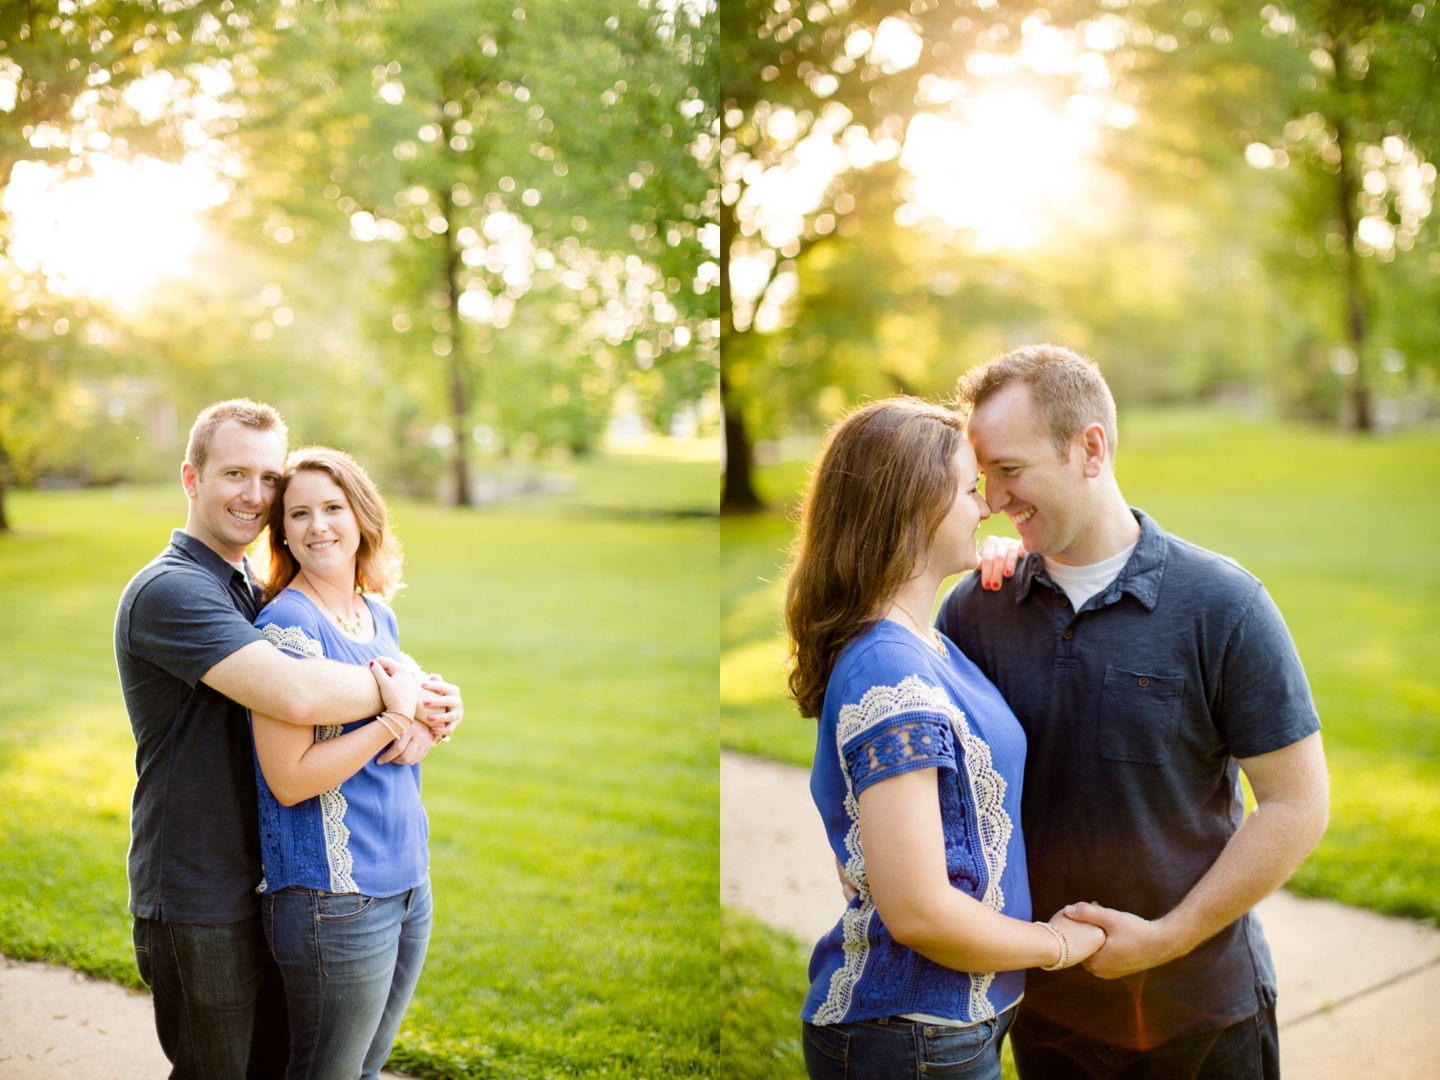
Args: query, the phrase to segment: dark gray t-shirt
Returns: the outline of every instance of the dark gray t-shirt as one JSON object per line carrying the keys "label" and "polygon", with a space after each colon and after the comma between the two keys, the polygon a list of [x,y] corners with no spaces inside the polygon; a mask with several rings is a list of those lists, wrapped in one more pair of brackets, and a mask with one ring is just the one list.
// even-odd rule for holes
{"label": "dark gray t-shirt", "polygon": [[137,783],[132,806],[132,839],[129,853],[130,911],[138,917],[176,923],[217,924],[239,921],[259,910],[254,889],[262,878],[256,789],[247,709],[199,681],[217,662],[264,636],[252,625],[261,598],[244,576],[199,540],[175,529],[170,546],[133,578],[122,595],[115,624],[115,648],[122,689],[136,740]]}
{"label": "dark gray t-shirt", "polygon": [[[982,590],[976,573],[964,578],[943,602],[936,624],[996,683],[1028,737],[1022,816],[1034,912],[1043,919],[1071,901],[1092,901],[1152,919],[1171,911],[1212,864],[1243,818],[1237,760],[1284,748],[1320,729],[1301,662],[1281,616],[1260,582],[1233,562],[1164,533],[1150,518],[1135,510],[1143,531],[1120,577],[1075,613],[1035,556],[1028,556],[999,592]],[[1260,925],[1252,911],[1183,958],[1121,980],[1100,980],[1079,967],[1060,972],[1029,971],[1022,1012],[1096,1039],[1141,1049],[1180,1034],[1223,1028],[1253,1015],[1275,992],[1274,971]]]}

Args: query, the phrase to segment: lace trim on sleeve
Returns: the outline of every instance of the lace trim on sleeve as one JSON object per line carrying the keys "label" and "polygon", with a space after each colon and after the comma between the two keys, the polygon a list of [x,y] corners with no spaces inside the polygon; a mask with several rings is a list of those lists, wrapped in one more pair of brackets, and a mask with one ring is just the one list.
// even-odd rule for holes
{"label": "lace trim on sleeve", "polygon": [[899,765],[916,766],[923,761],[926,767],[954,767],[954,758],[948,751],[943,733],[945,728],[938,719],[917,719],[879,731],[874,737],[845,750],[845,755],[852,777],[858,789],[868,777]]}
{"label": "lace trim on sleeve", "polygon": [[[865,693],[859,703],[842,706],[837,727],[837,749],[847,789],[843,807],[850,823],[845,840],[846,872],[859,891],[858,903],[848,909],[842,919],[844,962],[832,975],[825,999],[812,1022],[818,1024],[839,1023],[849,1014],[855,992],[870,956],[870,925],[877,913],[870,892],[860,833],[857,778],[848,767],[852,759],[868,763],[873,746],[876,762],[891,754],[900,762],[917,754],[915,730],[945,718],[953,733],[963,774],[974,801],[981,850],[987,873],[981,902],[993,910],[1003,911],[1005,899],[1000,884],[1007,858],[1007,847],[1013,825],[1002,803],[1007,784],[994,767],[989,745],[971,730],[968,719],[943,690],[912,674],[895,686],[876,686]],[[995,973],[969,973],[969,1019],[989,1019],[996,1014],[987,994]],[[873,731],[881,734],[846,750],[857,738]],[[927,717],[913,717],[922,711]]]}
{"label": "lace trim on sleeve", "polygon": [[260,629],[266,640],[275,647],[300,657],[321,658],[325,655],[322,643],[308,634],[301,626],[281,627],[273,623],[269,623]]}

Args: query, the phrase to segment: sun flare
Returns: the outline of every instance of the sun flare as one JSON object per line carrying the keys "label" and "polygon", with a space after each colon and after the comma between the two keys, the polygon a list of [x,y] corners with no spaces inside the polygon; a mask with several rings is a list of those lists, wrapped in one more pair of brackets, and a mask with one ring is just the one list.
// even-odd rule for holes
{"label": "sun flare", "polygon": [[91,175],[69,179],[63,170],[29,160],[15,164],[2,204],[12,223],[12,241],[7,249],[10,259],[25,273],[41,272],[52,279],[51,287],[69,293],[81,293],[131,308],[141,305],[158,281],[182,274],[206,235],[202,214],[229,193],[215,187],[212,175],[205,169],[141,158],[132,163],[97,154],[90,157]]}
{"label": "sun flare", "polygon": [[900,163],[909,175],[908,199],[896,215],[901,224],[915,225],[929,215],[955,231],[972,230],[976,246],[983,250],[1026,247],[1048,236],[1060,214],[1071,215],[1073,197],[1083,186],[1087,155],[1098,137],[1094,127],[1072,111],[1057,115],[1035,96],[1023,90],[1005,90],[973,102],[962,119],[927,113],[916,114],[909,124]]}

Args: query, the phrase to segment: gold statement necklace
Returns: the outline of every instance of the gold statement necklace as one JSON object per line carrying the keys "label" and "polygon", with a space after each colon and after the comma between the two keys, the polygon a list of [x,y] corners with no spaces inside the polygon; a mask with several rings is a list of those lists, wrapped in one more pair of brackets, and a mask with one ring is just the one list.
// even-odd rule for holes
{"label": "gold statement necklace", "polygon": [[308,583],[321,605],[347,635],[358,636],[362,633],[364,626],[363,613],[355,612],[353,624],[338,614],[324,599],[320,591],[302,568]]}

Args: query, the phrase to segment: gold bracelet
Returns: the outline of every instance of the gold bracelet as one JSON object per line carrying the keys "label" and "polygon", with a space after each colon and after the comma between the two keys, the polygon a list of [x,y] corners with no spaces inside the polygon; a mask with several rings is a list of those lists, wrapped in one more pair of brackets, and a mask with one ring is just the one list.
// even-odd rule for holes
{"label": "gold bracelet", "polygon": [[399,737],[394,729],[383,713],[373,718],[384,727],[391,736],[392,740]]}
{"label": "gold bracelet", "polygon": [[399,733],[397,737],[404,734],[408,730],[413,718],[402,713],[395,709],[386,709],[383,715],[395,717],[399,728]]}
{"label": "gold bracelet", "polygon": [[398,712],[394,710],[387,710],[376,717],[393,737],[397,739],[404,735],[405,727],[397,729],[393,727],[387,718],[393,713],[398,716]]}
{"label": "gold bracelet", "polygon": [[1056,964],[1046,967],[1040,967],[1044,971],[1053,971],[1065,968],[1068,964],[1070,957],[1070,951],[1068,941],[1062,931],[1050,923],[1036,920],[1036,925],[1042,925],[1054,935],[1060,947],[1060,957]]}

